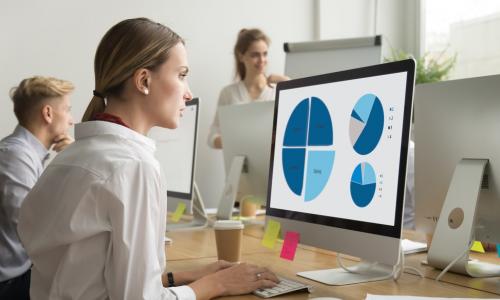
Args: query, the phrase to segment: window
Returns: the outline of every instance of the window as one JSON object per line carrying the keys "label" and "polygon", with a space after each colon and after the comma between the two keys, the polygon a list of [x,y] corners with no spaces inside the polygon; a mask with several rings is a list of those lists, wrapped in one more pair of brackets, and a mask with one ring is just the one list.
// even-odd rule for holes
{"label": "window", "polygon": [[431,57],[439,59],[445,59],[456,55],[456,63],[450,74],[450,79],[472,77],[496,74],[500,74],[500,1],[496,0],[430,0],[425,2],[423,12],[424,29],[423,44],[424,51]]}

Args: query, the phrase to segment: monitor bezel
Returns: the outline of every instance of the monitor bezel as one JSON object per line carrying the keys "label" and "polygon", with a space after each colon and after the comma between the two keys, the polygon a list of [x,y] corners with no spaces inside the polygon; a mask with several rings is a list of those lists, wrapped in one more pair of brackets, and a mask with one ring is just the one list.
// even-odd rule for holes
{"label": "monitor bezel", "polygon": [[196,106],[195,127],[194,138],[192,158],[191,181],[190,179],[190,189],[189,193],[182,192],[176,191],[169,191],[167,186],[167,197],[173,197],[179,199],[191,201],[193,196],[193,190],[195,171],[196,153],[198,129],[199,115],[199,98],[194,98],[191,100],[186,102],[186,107],[192,106]]}
{"label": "monitor bezel", "polygon": [[[415,61],[411,59],[401,61],[382,64],[338,72],[285,81],[278,83],[276,89],[275,108],[274,112],[270,164],[269,171],[266,216],[275,217],[334,227],[385,236],[389,237],[400,238],[401,234],[403,209],[405,191],[407,159],[410,132],[415,73]],[[280,91],[308,86],[365,78],[391,74],[407,72],[403,121],[403,126],[401,144],[397,196],[395,221],[393,226],[339,218],[274,208],[271,207],[271,196],[275,147],[276,131]]]}

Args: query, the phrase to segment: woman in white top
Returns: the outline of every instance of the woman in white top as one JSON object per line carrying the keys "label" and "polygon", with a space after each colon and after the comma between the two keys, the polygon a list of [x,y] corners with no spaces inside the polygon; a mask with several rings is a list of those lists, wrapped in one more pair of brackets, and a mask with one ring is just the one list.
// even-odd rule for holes
{"label": "woman in white top", "polygon": [[166,273],[164,240],[166,213],[166,187],[160,172],[158,161],[154,158],[155,143],[145,135],[154,126],[176,128],[185,105],[192,97],[186,79],[188,65],[183,40],[167,27],[144,18],[123,20],[111,28],[99,43],[95,59],[95,92],[81,123],[75,126],[76,142],[50,164],[26,199],[21,209],[18,230],[21,239],[33,263],[30,295],[35,299],[208,299],[223,295],[233,295],[247,293],[259,288],[274,286],[278,280],[271,272],[258,266],[220,261],[194,271]]}
{"label": "woman in white top", "polygon": [[[254,101],[263,101],[274,100],[275,96],[275,92],[274,83],[290,79],[283,75],[273,74],[266,76],[267,57],[270,40],[261,30],[257,29],[241,29],[234,49],[234,55],[236,67],[236,76],[238,81],[223,88],[219,95],[218,106],[248,103]],[[218,149],[222,148],[222,142],[220,134],[218,111],[217,111],[212,124],[208,138],[208,142],[211,147]]]}

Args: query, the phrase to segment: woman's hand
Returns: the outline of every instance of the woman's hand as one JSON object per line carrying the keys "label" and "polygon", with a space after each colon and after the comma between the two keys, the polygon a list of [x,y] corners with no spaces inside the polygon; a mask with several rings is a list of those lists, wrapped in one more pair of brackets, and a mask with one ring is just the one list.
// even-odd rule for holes
{"label": "woman's hand", "polygon": [[222,140],[221,136],[217,136],[214,140],[213,148],[218,149],[222,149]]}
{"label": "woman's hand", "polygon": [[246,294],[251,292],[260,288],[270,288],[275,286],[279,281],[277,277],[270,271],[266,268],[244,263],[236,264],[228,268],[223,269],[217,272],[204,277],[197,281],[193,282],[190,286],[195,292],[197,299],[204,300],[220,296],[237,295]]}
{"label": "woman's hand", "polygon": [[278,74],[271,74],[265,79],[267,79],[267,83],[269,87],[270,86],[273,84],[280,83],[278,82],[285,81],[289,80],[291,79],[287,76]]}
{"label": "woman's hand", "polygon": [[[185,285],[193,282],[201,278],[214,273],[221,270],[228,268],[236,264],[237,263],[232,263],[222,260],[220,260],[213,263],[211,263],[200,269],[187,271],[175,272],[173,274],[176,285]],[[167,273],[165,272],[162,276],[162,281],[164,286],[167,287],[168,285]]]}
{"label": "woman's hand", "polygon": [[238,263],[234,263],[228,262],[224,260],[219,260],[215,262],[208,265],[192,273],[196,273],[197,279],[196,277],[193,281],[197,280],[208,275],[215,273],[221,270],[226,269],[235,265]]}

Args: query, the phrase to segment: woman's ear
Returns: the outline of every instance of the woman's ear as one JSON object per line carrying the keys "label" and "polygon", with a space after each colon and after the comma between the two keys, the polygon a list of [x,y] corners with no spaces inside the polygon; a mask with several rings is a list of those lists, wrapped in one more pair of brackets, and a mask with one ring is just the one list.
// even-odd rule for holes
{"label": "woman's ear", "polygon": [[134,74],[134,84],[136,88],[141,94],[148,95],[149,93],[150,84],[151,80],[151,76],[150,71],[145,68],[142,68],[137,70]]}
{"label": "woman's ear", "polygon": [[53,121],[53,109],[51,105],[46,104],[44,105],[43,105],[41,110],[42,118],[47,124],[51,124]]}
{"label": "woman's ear", "polygon": [[237,54],[238,62],[242,63],[243,58],[243,54],[238,52]]}

